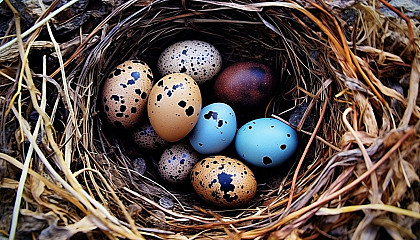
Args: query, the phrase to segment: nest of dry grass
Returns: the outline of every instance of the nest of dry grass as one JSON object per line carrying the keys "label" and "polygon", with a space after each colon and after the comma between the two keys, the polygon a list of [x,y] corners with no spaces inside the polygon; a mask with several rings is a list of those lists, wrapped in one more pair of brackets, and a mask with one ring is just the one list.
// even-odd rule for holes
{"label": "nest of dry grass", "polygon": [[[353,18],[344,20],[343,9],[332,9],[331,2],[317,3],[306,1],[267,2],[249,1],[218,2],[205,0],[140,2],[132,0],[124,3],[108,2],[113,8],[97,25],[78,39],[57,42],[48,20],[57,8],[53,3],[29,31],[22,31],[18,11],[0,46],[1,111],[0,190],[2,196],[0,236],[14,238],[36,237],[42,239],[88,238],[92,239],[115,238],[140,239],[146,238],[169,239],[219,238],[238,239],[293,239],[338,238],[371,239],[387,236],[397,239],[417,239],[419,232],[415,221],[420,218],[419,187],[420,148],[418,90],[420,72],[418,23],[411,21],[402,13],[385,2],[379,2],[397,13],[398,18],[390,19],[378,12],[375,2],[352,5]],[[252,113],[256,116],[271,116],[288,122],[292,112],[298,108],[305,109],[295,128],[301,139],[301,145],[295,160],[282,169],[257,174],[259,184],[257,195],[247,208],[224,210],[213,208],[198,199],[190,189],[181,189],[160,183],[153,166],[154,155],[134,149],[125,132],[116,133],[101,121],[97,98],[102,80],[117,65],[127,59],[142,59],[154,67],[162,47],[192,37],[213,43],[222,54],[225,66],[240,60],[256,59],[272,66],[282,79],[282,87],[268,105]],[[139,158],[145,159],[148,165],[144,174],[142,162]],[[46,40],[36,40],[43,30]],[[4,0],[10,9],[15,10],[9,0]]]}

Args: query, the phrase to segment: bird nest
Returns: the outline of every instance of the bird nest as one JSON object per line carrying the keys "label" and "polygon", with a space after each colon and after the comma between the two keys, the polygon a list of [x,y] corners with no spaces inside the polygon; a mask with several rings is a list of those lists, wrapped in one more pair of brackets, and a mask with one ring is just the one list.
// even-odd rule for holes
{"label": "bird nest", "polygon": [[[72,0],[59,7],[56,0],[49,6],[42,6],[43,11],[31,28],[24,29],[13,1],[5,0],[3,5],[15,13],[0,45],[1,113],[0,188],[1,194],[0,234],[14,238],[36,237],[40,239],[66,239],[71,237],[95,239],[110,238],[142,239],[146,238],[169,239],[218,238],[239,239],[295,239],[336,238],[371,239],[381,236],[390,236],[397,239],[417,237],[420,215],[418,175],[420,164],[418,87],[420,74],[418,24],[384,1],[332,7],[342,2],[280,1],[209,1],[203,0],[177,1],[159,0],[148,2],[131,0],[126,2],[102,1],[107,10],[99,17],[57,37],[57,13],[71,9]],[[102,121],[99,97],[101,83],[117,65],[128,59],[142,59],[155,70],[158,57],[163,48],[177,41],[188,39],[205,40],[216,46],[223,58],[223,68],[239,61],[254,60],[270,65],[278,75],[281,83],[270,103],[255,110],[238,112],[238,122],[244,116],[277,118],[292,126],[299,134],[300,144],[296,157],[281,167],[263,171],[255,169],[258,185],[256,197],[246,206],[235,209],[216,208],[200,200],[191,188],[163,184],[157,174],[155,161],[159,153],[149,153],[134,147],[128,131],[117,131]],[[377,7],[388,8],[396,14],[387,18]],[[201,88],[204,98],[211,87],[207,85]],[[67,14],[69,22],[74,16]]]}

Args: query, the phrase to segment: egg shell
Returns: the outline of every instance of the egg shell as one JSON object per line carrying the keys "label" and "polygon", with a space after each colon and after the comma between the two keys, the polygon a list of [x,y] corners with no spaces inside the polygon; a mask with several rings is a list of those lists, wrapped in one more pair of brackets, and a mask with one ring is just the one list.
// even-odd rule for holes
{"label": "egg shell", "polygon": [[293,156],[297,149],[298,145],[298,138],[296,132],[289,126],[279,120],[272,118],[261,118],[249,122],[244,125],[238,130],[235,141],[235,147],[239,156],[247,162],[255,166],[264,168],[271,167],[275,167],[280,165]]}
{"label": "egg shell", "polygon": [[248,203],[255,195],[257,188],[257,184],[253,172],[244,164],[238,160],[224,156],[211,156],[199,161],[192,170],[191,175],[191,181],[194,189],[199,196],[206,201],[211,203],[217,206],[230,208],[242,206]]}
{"label": "egg shell", "polygon": [[192,147],[188,145],[183,143],[179,143],[171,146],[164,151],[161,156],[158,165],[159,175],[167,182],[172,184],[176,184],[185,182],[189,179],[191,171],[195,164],[200,158],[198,154]]}
{"label": "egg shell", "polygon": [[181,73],[175,73],[167,75],[159,80],[152,88],[148,102],[148,116],[151,123],[157,134],[164,139],[171,142],[177,141],[183,138],[193,129],[197,122],[201,109],[202,103],[201,92],[196,82],[188,75]]}
{"label": "egg shell", "polygon": [[145,62],[138,60],[128,60],[118,66],[112,71],[104,82],[102,90],[102,105],[108,121],[116,127],[131,128],[140,122],[147,106],[147,99],[153,85],[153,75],[151,70]]}
{"label": "egg shell", "polygon": [[162,76],[173,73],[184,73],[190,76],[200,84],[213,79],[221,69],[222,59],[218,50],[212,45],[206,42],[197,40],[184,40],[171,45],[162,52],[158,60],[158,70]]}
{"label": "egg shell", "polygon": [[189,140],[194,149],[200,153],[205,154],[213,154],[221,152],[229,146],[235,137],[237,125],[236,116],[233,109],[229,105],[222,103],[214,103],[204,107],[201,111],[197,124],[190,134]]}
{"label": "egg shell", "polygon": [[133,140],[139,148],[149,151],[156,151],[161,149],[165,149],[169,144],[169,142],[161,138],[156,132],[153,128],[149,121],[144,121],[142,124],[134,128],[132,134]]}
{"label": "egg shell", "polygon": [[214,92],[217,99],[232,106],[243,107],[255,107],[265,103],[273,96],[277,82],[275,74],[271,68],[263,64],[250,61],[246,62],[239,62],[232,65],[223,70],[216,79],[214,85]]}

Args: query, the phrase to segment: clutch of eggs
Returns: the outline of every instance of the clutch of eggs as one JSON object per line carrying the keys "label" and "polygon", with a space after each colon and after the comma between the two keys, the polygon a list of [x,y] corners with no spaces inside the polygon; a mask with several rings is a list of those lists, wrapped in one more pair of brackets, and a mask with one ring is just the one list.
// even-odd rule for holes
{"label": "clutch of eggs", "polygon": [[139,123],[145,111],[148,96],[153,84],[153,75],[151,70],[147,64],[142,61],[136,60],[128,60],[117,66],[105,81],[102,90],[102,103],[107,120],[116,127],[130,128]]}
{"label": "clutch of eggs", "polygon": [[190,76],[199,84],[201,84],[214,78],[221,69],[222,59],[219,51],[212,45],[206,42],[197,40],[187,40],[185,41],[181,41],[173,44],[164,50],[161,54],[158,60],[158,70],[162,76],[164,76],[173,73],[184,73]]}

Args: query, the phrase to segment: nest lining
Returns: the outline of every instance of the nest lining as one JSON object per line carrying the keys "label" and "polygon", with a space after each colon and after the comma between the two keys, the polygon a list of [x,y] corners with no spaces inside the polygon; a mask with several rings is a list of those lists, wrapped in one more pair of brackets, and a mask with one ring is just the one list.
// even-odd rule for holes
{"label": "nest lining", "polygon": [[[366,215],[351,212],[329,217],[333,208],[371,203],[394,205],[405,196],[396,186],[406,189],[416,178],[415,172],[418,168],[418,137],[412,136],[415,130],[411,127],[418,119],[418,107],[414,107],[411,124],[397,125],[408,121],[398,108],[407,106],[409,100],[382,84],[379,73],[383,68],[393,68],[385,62],[381,62],[368,34],[360,37],[358,58],[353,58],[341,28],[328,13],[316,8],[309,12],[296,3],[268,3],[219,5],[215,2],[191,1],[185,6],[169,1],[155,1],[133,13],[131,0],[115,10],[99,42],[75,55],[75,59],[65,68],[67,79],[59,75],[51,74],[49,87],[60,102],[49,97],[46,105],[51,115],[43,116],[42,138],[36,142],[28,132],[22,131],[28,140],[41,146],[33,160],[32,169],[44,173],[47,177],[39,176],[30,171],[31,183],[46,184],[41,195],[48,198],[45,205],[37,198],[31,211],[42,205],[45,213],[55,213],[56,219],[68,229],[80,222],[95,223],[87,232],[99,227],[107,238],[115,235],[130,238],[140,238],[140,233],[146,236],[179,238],[183,235],[197,234],[201,237],[218,237],[235,236],[249,238],[268,236],[282,238],[291,235],[308,235],[354,229],[353,237],[364,235],[373,220]],[[139,174],[133,161],[136,157],[145,157],[151,164],[156,156],[143,154],[132,147],[124,132],[116,133],[101,121],[97,98],[102,81],[114,67],[124,60],[136,58],[146,61],[153,68],[164,45],[192,37],[213,43],[223,55],[224,67],[236,61],[255,59],[266,63],[280,73],[284,85],[268,105],[253,112],[253,116],[270,116],[287,120],[293,110],[304,104],[309,105],[304,118],[297,127],[302,143],[295,162],[289,164],[290,171],[270,172],[261,183],[256,197],[246,209],[226,210],[214,209],[198,199],[190,189],[183,190],[178,188],[159,184],[153,170]],[[25,104],[26,114],[20,114],[17,108],[11,109],[15,116],[28,116],[31,111],[34,97],[26,92]],[[55,133],[46,123],[59,115],[62,119],[64,127]],[[403,63],[414,59],[390,54],[386,59],[391,62]],[[9,118],[2,126],[15,124],[13,129],[24,129],[24,122]],[[37,89],[42,89],[42,75],[33,74]],[[302,129],[305,118],[316,119],[307,129]],[[406,69],[389,76],[396,79],[410,72]],[[378,64],[378,71],[373,71],[368,63],[372,61]],[[22,168],[16,161],[2,155],[10,163]],[[384,217],[376,211],[367,210],[378,218]],[[369,6],[358,6],[360,13],[372,13],[362,10]],[[366,27],[365,21],[359,19],[361,26]],[[412,67],[418,70],[418,64],[414,61]],[[385,216],[392,219],[395,215],[389,214]],[[35,196],[24,198],[27,202]],[[351,223],[361,221],[356,227]],[[399,154],[393,154],[399,146]],[[386,190],[379,194],[381,186]],[[29,216],[35,216],[30,212],[24,212]],[[296,169],[301,159],[303,164]],[[114,22],[119,15],[121,20]],[[46,214],[39,218],[47,219]],[[390,185],[391,178],[395,186]]]}

